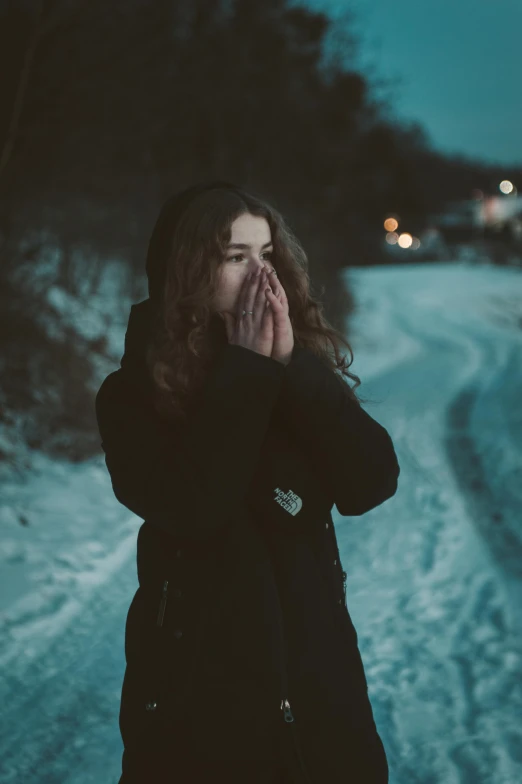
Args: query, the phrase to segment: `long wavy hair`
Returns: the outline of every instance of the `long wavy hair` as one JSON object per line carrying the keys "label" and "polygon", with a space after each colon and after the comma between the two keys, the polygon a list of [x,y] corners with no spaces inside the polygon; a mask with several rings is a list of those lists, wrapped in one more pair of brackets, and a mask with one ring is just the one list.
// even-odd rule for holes
{"label": "long wavy hair", "polygon": [[[313,351],[344,382],[343,375],[356,382],[353,387],[345,383],[350,397],[359,404],[365,400],[357,397],[355,390],[361,383],[359,377],[347,370],[354,360],[351,346],[341,333],[328,322],[324,315],[322,302],[312,294],[307,255],[280,212],[254,193],[225,181],[203,182],[178,194],[165,203],[151,238],[147,267],[149,278],[149,296],[158,306],[152,336],[146,352],[146,364],[153,383],[154,405],[160,415],[172,421],[185,420],[189,409],[202,392],[211,357],[208,329],[213,314],[212,301],[218,287],[221,269],[231,237],[231,224],[244,213],[265,218],[270,226],[273,248],[271,261],[286,292],[295,344]],[[349,363],[340,350],[343,344],[350,355]]]}

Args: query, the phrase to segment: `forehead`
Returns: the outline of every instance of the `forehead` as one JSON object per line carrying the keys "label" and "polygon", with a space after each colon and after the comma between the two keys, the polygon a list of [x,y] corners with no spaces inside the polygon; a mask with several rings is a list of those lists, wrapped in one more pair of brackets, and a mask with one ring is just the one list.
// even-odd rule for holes
{"label": "forehead", "polygon": [[265,243],[271,239],[271,234],[270,227],[266,219],[261,216],[255,216],[248,213],[238,216],[231,226],[231,236],[230,243],[236,242],[250,244],[256,243],[261,244]]}

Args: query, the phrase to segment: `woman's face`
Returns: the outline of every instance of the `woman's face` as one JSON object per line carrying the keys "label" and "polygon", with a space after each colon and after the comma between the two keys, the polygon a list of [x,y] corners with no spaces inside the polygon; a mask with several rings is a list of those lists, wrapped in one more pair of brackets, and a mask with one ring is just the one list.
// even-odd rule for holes
{"label": "woman's face", "polygon": [[[214,310],[219,313],[226,312],[236,316],[237,310],[238,297],[245,278],[250,271],[262,266],[266,265],[268,269],[274,269],[271,260],[272,250],[270,226],[265,218],[245,213],[237,218],[232,224],[230,244],[227,250],[225,260],[221,266],[218,287],[214,300]],[[233,247],[239,245],[244,247]]]}

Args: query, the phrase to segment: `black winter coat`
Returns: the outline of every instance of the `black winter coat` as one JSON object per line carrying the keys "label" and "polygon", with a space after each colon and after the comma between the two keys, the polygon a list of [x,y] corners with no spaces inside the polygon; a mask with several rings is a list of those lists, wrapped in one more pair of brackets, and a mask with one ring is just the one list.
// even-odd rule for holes
{"label": "black winter coat", "polygon": [[297,780],[307,784],[354,781],[358,784],[387,784],[387,758],[374,722],[356,633],[346,605],[346,574],[342,569],[331,512],[334,503],[341,515],[359,516],[395,494],[400,469],[389,433],[347,395],[346,384],[311,351],[296,345],[288,366],[246,348],[228,343],[224,323],[213,315],[209,334],[213,348],[213,363],[203,393],[187,424],[176,427],[158,416],[152,405],[143,355],[150,325],[150,300],[132,306],[121,366],[104,380],[96,398],[96,413],[105,457],[116,499],[145,521],[139,530],[137,548],[138,587],[127,616],[125,638],[126,668],[121,697],[120,728],[124,745],[124,781],[177,781],[175,774],[188,747],[202,760],[269,761],[278,758],[281,742],[296,760]]}

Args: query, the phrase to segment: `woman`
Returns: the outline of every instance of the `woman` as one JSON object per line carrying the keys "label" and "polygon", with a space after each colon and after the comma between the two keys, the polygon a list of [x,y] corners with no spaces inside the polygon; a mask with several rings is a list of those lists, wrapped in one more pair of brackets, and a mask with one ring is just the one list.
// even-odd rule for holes
{"label": "woman", "polygon": [[346,604],[346,574],[342,568],[330,511],[334,503],[342,515],[361,515],[394,495],[400,468],[389,433],[366,412],[342,374],[356,380],[338,349],[344,338],[323,318],[321,305],[311,296],[306,255],[279,213],[259,198],[225,181],[197,184],[166,201],[150,239],[146,266],[150,297],[131,308],[121,367],[105,379],[96,397],[96,414],[115,497],[144,521],[138,533],[137,564],[139,585],[128,612],[125,635],[126,668],[121,697],[120,726],[124,747],[120,784],[213,781],[315,784],[338,781],[384,784],[389,780],[386,756],[374,722],[355,631]]}

